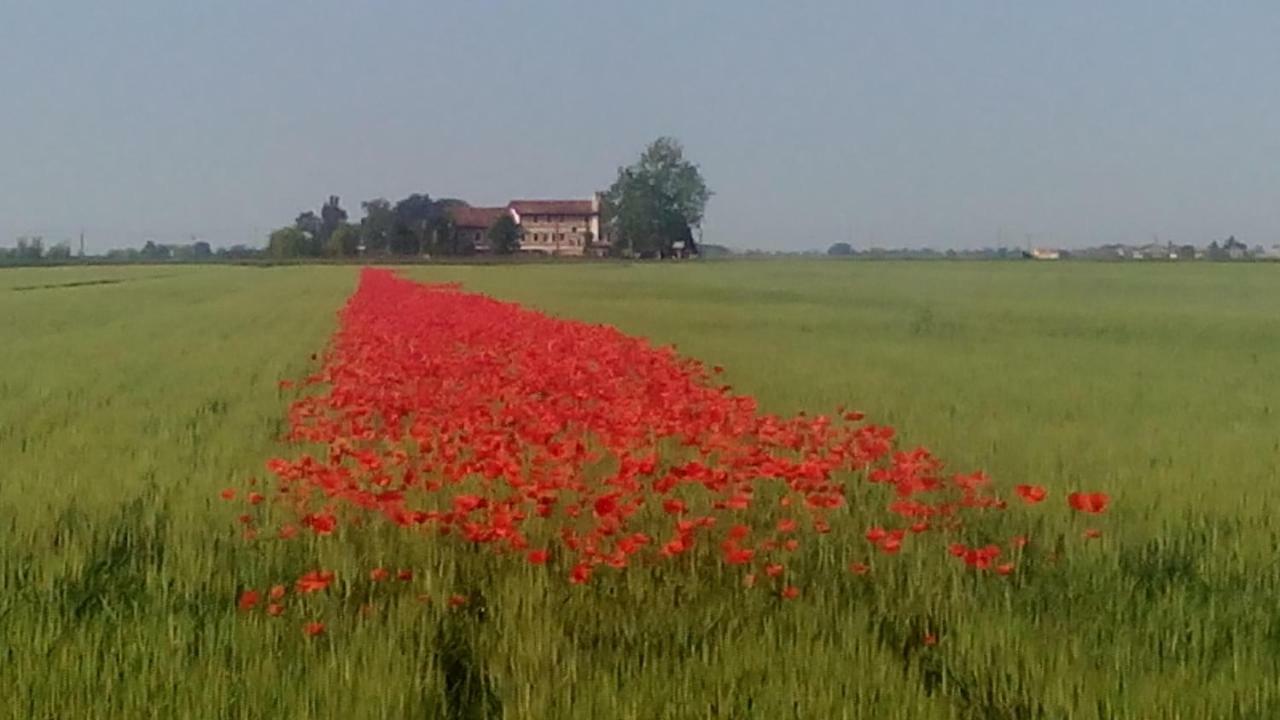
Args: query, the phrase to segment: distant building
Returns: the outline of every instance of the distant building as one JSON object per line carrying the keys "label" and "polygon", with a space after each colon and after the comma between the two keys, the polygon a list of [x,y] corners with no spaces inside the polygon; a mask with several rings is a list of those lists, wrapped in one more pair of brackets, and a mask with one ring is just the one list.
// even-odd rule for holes
{"label": "distant building", "polygon": [[1061,257],[1061,253],[1058,249],[1036,248],[1030,252],[1031,258],[1037,260],[1059,260]]}
{"label": "distant building", "polygon": [[508,213],[508,209],[503,207],[455,207],[450,210],[450,216],[453,221],[457,240],[461,243],[469,243],[478,252],[489,252],[488,230],[499,218]]}
{"label": "distant building", "polygon": [[509,215],[521,231],[521,251],[555,255],[604,255],[608,248],[608,237],[602,235],[600,217],[601,199],[598,192],[591,199],[549,200],[513,200],[504,207],[456,207],[449,211],[459,243],[469,242],[479,253],[489,252],[488,229],[504,215]]}
{"label": "distant building", "polygon": [[522,231],[521,250],[556,255],[577,255],[598,254],[608,242],[601,236],[600,213],[600,197],[598,193],[589,200],[513,200],[506,207]]}

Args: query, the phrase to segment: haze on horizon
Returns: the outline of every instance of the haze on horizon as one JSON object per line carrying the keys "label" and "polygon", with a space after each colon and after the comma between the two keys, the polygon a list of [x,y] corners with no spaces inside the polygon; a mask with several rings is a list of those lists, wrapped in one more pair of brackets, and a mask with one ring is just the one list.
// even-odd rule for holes
{"label": "haze on horizon", "polygon": [[361,200],[420,192],[494,205],[519,197],[583,197],[603,187],[657,135],[677,136],[715,191],[705,223],[705,241],[740,248],[801,250],[849,240],[856,246],[974,247],[1033,243],[1066,247],[1152,240],[1201,245],[1233,235],[1250,245],[1280,243],[1280,84],[1280,5],[1260,1],[1215,6],[1168,2],[982,3],[816,2],[656,1],[628,4],[589,1],[424,3],[406,0],[188,4],[161,0],[47,3],[19,0],[0,9],[0,246],[31,233],[56,243],[86,233],[89,252],[154,241],[263,244],[267,233],[336,193],[357,220]]}

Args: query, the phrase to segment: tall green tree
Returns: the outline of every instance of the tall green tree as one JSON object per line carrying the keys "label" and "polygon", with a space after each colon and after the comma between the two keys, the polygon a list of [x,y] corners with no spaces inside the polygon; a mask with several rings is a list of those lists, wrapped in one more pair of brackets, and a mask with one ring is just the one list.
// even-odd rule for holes
{"label": "tall green tree", "polygon": [[509,255],[519,251],[520,247],[520,228],[509,213],[504,213],[487,229],[487,238],[493,253],[501,255]]}
{"label": "tall green tree", "polygon": [[280,259],[300,257],[308,254],[311,238],[302,230],[295,225],[278,229],[269,235],[268,253],[271,257]]}
{"label": "tall green tree", "polygon": [[361,220],[360,227],[361,239],[367,252],[374,253],[384,253],[391,249],[391,241],[396,225],[396,216],[390,202],[383,198],[377,198],[361,203],[366,216]]}
{"label": "tall green tree", "polygon": [[327,257],[349,257],[357,254],[360,240],[360,233],[356,226],[349,223],[343,222],[334,228],[327,239],[323,248],[323,254]]}
{"label": "tall green tree", "polygon": [[700,226],[707,203],[712,196],[697,165],[685,159],[682,145],[675,138],[661,137],[649,145],[634,164],[619,169],[617,179],[605,196],[604,210],[605,220],[611,230],[614,254],[661,257],[672,254],[676,241],[692,241],[691,228]]}

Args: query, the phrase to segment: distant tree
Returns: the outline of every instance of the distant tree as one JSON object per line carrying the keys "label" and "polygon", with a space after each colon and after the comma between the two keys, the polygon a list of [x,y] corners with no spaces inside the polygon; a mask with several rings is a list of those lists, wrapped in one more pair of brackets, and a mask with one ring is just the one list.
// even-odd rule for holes
{"label": "distant tree", "polygon": [[44,251],[43,238],[39,236],[32,236],[28,237],[19,237],[15,248],[14,255],[15,259],[23,261],[37,261],[42,259],[44,255]]}
{"label": "distant tree", "polygon": [[46,260],[59,261],[64,261],[69,260],[72,256],[71,248],[69,243],[63,242],[49,247],[44,256]]}
{"label": "distant tree", "polygon": [[831,245],[827,251],[827,254],[831,256],[848,256],[853,254],[853,249],[850,243],[844,242],[838,242]]}
{"label": "distant tree", "polygon": [[684,237],[692,237],[691,228],[700,226],[706,205],[712,194],[706,185],[697,166],[685,159],[681,144],[673,138],[663,137],[650,144],[635,164],[619,169],[617,178],[605,196],[604,211],[606,223],[612,228],[613,251],[618,254],[630,254],[645,257],[666,256],[672,253],[675,243]]}
{"label": "distant tree", "polygon": [[268,244],[268,254],[275,258],[291,258],[303,256],[307,251],[311,240],[306,233],[295,225],[295,226],[281,228],[271,233]]}
{"label": "distant tree", "polygon": [[144,243],[139,254],[142,259],[151,260],[166,260],[171,258],[171,249],[167,246],[158,244],[153,241],[149,240]]}
{"label": "distant tree", "polygon": [[1177,252],[1179,260],[1192,260],[1196,259],[1196,248],[1191,245],[1183,245],[1178,248]]}
{"label": "distant tree", "polygon": [[396,221],[395,213],[390,203],[385,198],[377,198],[361,203],[366,216],[360,222],[361,240],[367,252],[380,253],[390,250],[392,237],[395,233]]}
{"label": "distant tree", "polygon": [[211,247],[209,243],[205,241],[197,241],[192,244],[192,253],[194,258],[198,260],[204,260],[209,258],[213,255]]}
{"label": "distant tree", "polygon": [[487,231],[487,238],[494,254],[509,255],[518,252],[520,248],[520,228],[510,214],[504,212]]}
{"label": "distant tree", "polygon": [[320,225],[318,237],[322,245],[326,243],[339,226],[347,222],[348,214],[340,205],[339,196],[332,195],[322,207],[320,217]]}
{"label": "distant tree", "polygon": [[216,255],[221,258],[235,260],[250,259],[258,257],[263,254],[263,251],[241,244],[237,244],[227,248],[220,248],[216,251]]}
{"label": "distant tree", "polygon": [[360,233],[356,226],[343,222],[334,229],[326,241],[324,248],[324,255],[328,257],[349,257],[357,254],[360,240]]}
{"label": "distant tree", "polygon": [[305,211],[297,216],[294,223],[295,228],[306,235],[310,249],[315,252],[308,253],[304,247],[304,254],[317,254],[320,243],[320,234],[322,229],[323,223],[320,217],[314,211]]}

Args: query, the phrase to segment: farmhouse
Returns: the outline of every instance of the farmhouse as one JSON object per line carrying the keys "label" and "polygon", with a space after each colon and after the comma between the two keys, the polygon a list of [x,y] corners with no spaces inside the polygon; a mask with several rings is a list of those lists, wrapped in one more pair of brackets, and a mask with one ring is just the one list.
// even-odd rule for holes
{"label": "farmhouse", "polygon": [[558,255],[577,255],[592,254],[601,242],[600,223],[600,201],[598,193],[589,200],[514,200],[509,203],[508,210],[522,231],[521,246],[522,250]]}
{"label": "farmhouse", "polygon": [[604,253],[608,245],[607,237],[602,236],[600,218],[601,196],[597,193],[590,199],[550,200],[513,200],[504,207],[458,207],[450,211],[459,242],[469,242],[479,252],[489,252],[487,230],[504,214],[510,215],[521,231],[521,251],[554,255],[598,255]]}
{"label": "farmhouse", "polygon": [[507,208],[501,207],[456,207],[451,209],[450,213],[457,239],[461,243],[468,243],[479,252],[488,252],[490,248],[487,232],[490,227],[501,217],[508,212]]}

